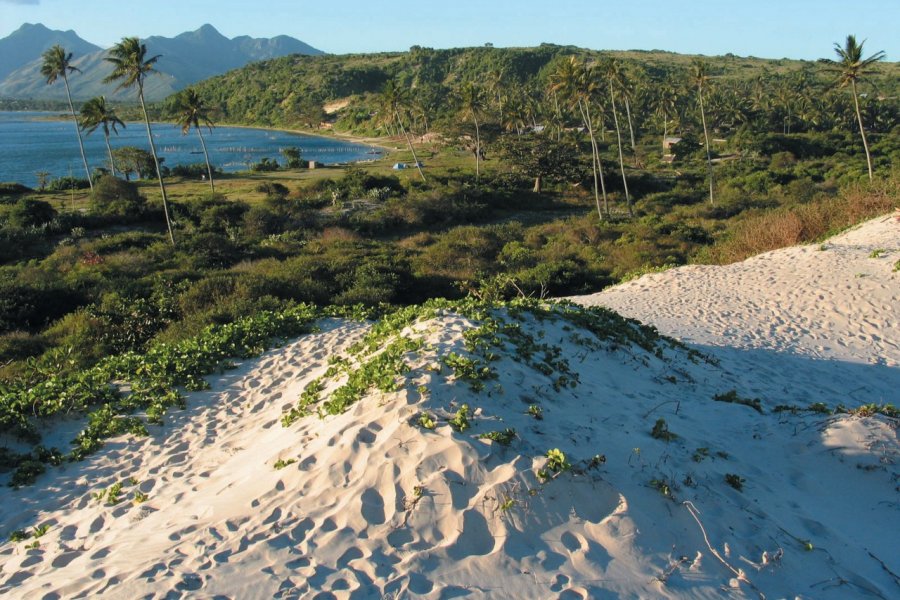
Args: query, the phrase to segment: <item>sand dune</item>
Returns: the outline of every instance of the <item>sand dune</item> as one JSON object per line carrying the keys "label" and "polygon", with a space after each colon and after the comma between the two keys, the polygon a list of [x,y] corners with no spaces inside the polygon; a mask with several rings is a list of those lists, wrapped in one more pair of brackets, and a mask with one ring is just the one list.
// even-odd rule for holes
{"label": "sand dune", "polygon": [[[691,348],[664,341],[647,348],[623,338],[598,337],[564,317],[495,310],[503,347],[492,346],[494,379],[467,381],[441,361],[452,354],[473,356],[464,336],[485,321],[442,310],[400,332],[420,345],[402,355],[409,369],[394,392],[371,391],[338,416],[308,416],[285,428],[279,421],[312,381],[324,377],[323,402],[348,380],[333,358],[362,361],[348,349],[373,331],[371,325],[329,319],[313,333],[214,380],[212,390],[189,394],[187,410],[173,413],[146,438],[119,437],[85,461],[50,471],[29,488],[0,491],[0,520],[6,530],[50,525],[35,549],[11,543],[0,545],[0,594],[23,598],[668,598],[896,598],[900,593],[897,420],[882,416],[827,415],[803,410],[774,412],[777,405],[896,403],[900,380],[897,322],[900,275],[890,268],[900,257],[900,224],[881,218],[819,246],[776,251],[729,267],[689,267],[647,277],[579,301],[606,304],[692,342]],[[733,390],[743,400],[759,399],[759,409],[712,399]],[[510,428],[516,432],[509,446],[477,436]],[[573,468],[554,472],[546,454],[559,449]],[[465,403],[471,428],[459,432],[449,424]],[[94,495],[123,482],[119,503]],[[77,424],[59,424],[60,446]],[[422,412],[435,419],[433,431],[418,424]],[[672,436],[650,434],[661,418]]]}

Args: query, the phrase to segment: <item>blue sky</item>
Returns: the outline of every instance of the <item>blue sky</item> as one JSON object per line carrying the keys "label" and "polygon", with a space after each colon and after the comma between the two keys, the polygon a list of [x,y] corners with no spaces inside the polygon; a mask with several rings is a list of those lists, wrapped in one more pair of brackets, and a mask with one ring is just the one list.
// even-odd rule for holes
{"label": "blue sky", "polygon": [[442,48],[479,45],[489,42],[497,46],[530,46],[544,42],[600,49],[654,49],[710,55],[730,53],[745,56],[813,59],[832,56],[832,44],[852,33],[868,41],[866,51],[885,50],[888,60],[900,61],[900,0],[481,0],[398,1],[368,0],[260,0],[254,3],[225,0],[0,0],[0,38],[27,22],[40,22],[53,29],[72,29],[88,41],[107,47],[124,36],[175,35],[209,22],[227,37],[291,35],[329,53],[405,50],[414,45]]}

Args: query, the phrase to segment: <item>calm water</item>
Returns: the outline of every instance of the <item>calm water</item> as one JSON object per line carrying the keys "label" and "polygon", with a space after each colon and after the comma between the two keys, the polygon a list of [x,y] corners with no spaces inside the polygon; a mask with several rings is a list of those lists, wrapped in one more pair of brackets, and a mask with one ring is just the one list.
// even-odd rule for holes
{"label": "calm water", "polygon": [[[46,120],[58,113],[0,111],[0,182],[16,182],[31,186],[37,186],[37,171],[47,171],[54,177],[71,175],[84,178],[73,121]],[[324,138],[269,130],[226,127],[216,127],[211,131],[203,130],[212,165],[228,172],[248,170],[249,166],[266,156],[284,163],[279,149],[294,146],[301,148],[303,158],[328,164],[352,162],[375,158],[374,149],[368,146]],[[183,136],[180,129],[169,123],[153,123],[152,128],[157,149],[166,166],[204,162],[202,150],[195,130]],[[119,130],[118,136],[111,134],[112,147],[134,146],[149,150],[144,122],[134,122]],[[83,137],[89,167],[108,167],[107,152],[102,132],[99,128],[92,135]]]}

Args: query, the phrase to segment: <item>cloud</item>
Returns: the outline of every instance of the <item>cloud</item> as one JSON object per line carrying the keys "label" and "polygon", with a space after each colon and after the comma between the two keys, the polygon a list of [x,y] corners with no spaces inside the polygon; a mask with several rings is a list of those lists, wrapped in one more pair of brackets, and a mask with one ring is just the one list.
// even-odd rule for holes
{"label": "cloud", "polygon": [[41,0],[0,0],[0,3],[4,3],[18,5],[39,5]]}

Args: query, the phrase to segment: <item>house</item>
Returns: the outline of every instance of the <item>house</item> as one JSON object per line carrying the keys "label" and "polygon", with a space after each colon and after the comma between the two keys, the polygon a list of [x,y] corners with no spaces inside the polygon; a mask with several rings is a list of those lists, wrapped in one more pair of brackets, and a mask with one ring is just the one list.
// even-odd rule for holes
{"label": "house", "polygon": [[663,148],[667,153],[671,153],[672,147],[681,142],[682,141],[682,137],[676,137],[668,136],[663,139]]}

